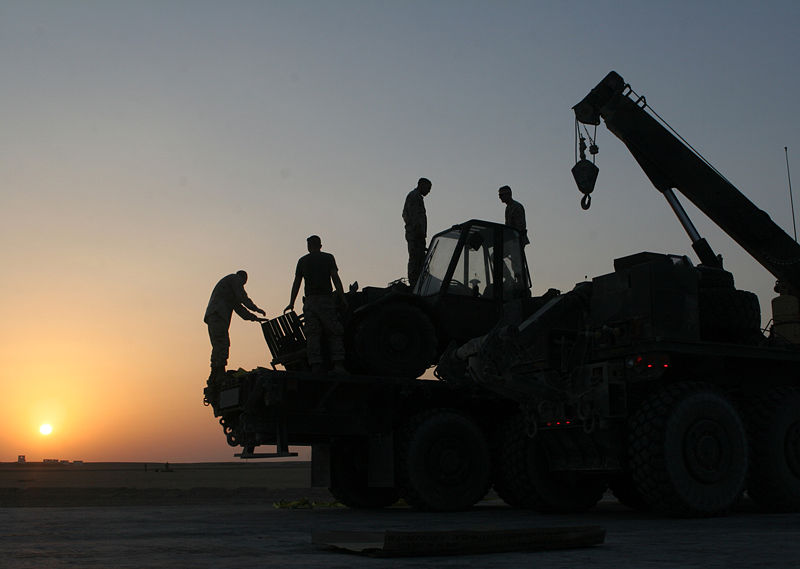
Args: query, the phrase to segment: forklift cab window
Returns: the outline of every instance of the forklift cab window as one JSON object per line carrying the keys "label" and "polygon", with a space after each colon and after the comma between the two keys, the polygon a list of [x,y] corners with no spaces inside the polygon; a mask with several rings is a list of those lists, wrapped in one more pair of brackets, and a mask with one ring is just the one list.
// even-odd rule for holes
{"label": "forklift cab window", "polygon": [[421,296],[428,296],[438,294],[441,288],[445,275],[458,243],[461,232],[454,230],[438,236],[431,243],[425,266],[415,288],[415,293]]}
{"label": "forklift cab window", "polygon": [[448,293],[458,295],[486,298],[492,297],[492,247],[491,230],[482,229],[474,226],[465,240],[465,245],[460,253],[456,267],[448,287]]}

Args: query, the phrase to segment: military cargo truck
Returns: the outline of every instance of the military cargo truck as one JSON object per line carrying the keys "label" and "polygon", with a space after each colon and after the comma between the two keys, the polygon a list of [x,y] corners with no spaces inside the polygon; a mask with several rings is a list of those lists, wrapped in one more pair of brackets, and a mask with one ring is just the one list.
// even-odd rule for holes
{"label": "military cargo truck", "polygon": [[[626,144],[691,238],[699,264],[682,255],[648,251],[616,259],[613,272],[579,283],[563,295],[557,291],[508,306],[503,295],[504,318],[467,341],[453,337],[436,367],[437,380],[421,380],[412,374],[362,374],[313,376],[305,372],[261,369],[220,379],[205,391],[231,445],[242,447],[241,457],[287,456],[289,444],[311,446],[315,483],[329,485],[334,495],[351,507],[384,507],[400,497],[420,509],[455,510],[471,507],[492,487],[509,505],[547,512],[577,512],[593,507],[609,486],[622,503],[676,516],[710,516],[727,512],[745,491],[758,506],[768,511],[800,510],[800,315],[797,298],[800,287],[800,246],[667,127],[614,71],[574,108],[578,124],[605,125]],[[757,296],[735,288],[734,278],[694,226],[675,195],[677,189],[779,279],[771,324],[763,331]],[[445,271],[440,286],[431,289],[473,295],[468,270],[462,274],[458,259],[469,246],[470,231],[461,231]],[[581,158],[574,171],[588,209],[597,169],[584,153],[596,154],[595,140],[580,145]],[[506,281],[496,252],[485,257],[491,261],[492,285]],[[487,281],[478,285],[478,294],[497,294]],[[259,445],[276,445],[277,453],[256,452]],[[465,306],[459,316],[469,322],[473,308]]]}

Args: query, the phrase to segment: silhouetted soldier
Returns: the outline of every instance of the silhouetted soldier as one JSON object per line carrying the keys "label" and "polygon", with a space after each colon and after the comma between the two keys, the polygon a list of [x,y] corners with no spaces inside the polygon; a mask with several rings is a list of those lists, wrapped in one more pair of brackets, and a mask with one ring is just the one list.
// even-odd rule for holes
{"label": "silhouetted soldier", "polygon": [[420,178],[416,187],[407,195],[404,205],[402,216],[405,223],[405,235],[408,247],[409,258],[408,265],[408,278],[410,286],[414,286],[420,275],[424,263],[427,228],[427,221],[424,198],[431,191],[432,183],[426,178]]}
{"label": "silhouetted soldier", "polygon": [[505,215],[505,224],[518,230],[523,247],[530,243],[527,234],[525,211],[523,205],[512,199],[512,191],[510,187],[506,185],[499,188],[498,192],[499,198],[502,202],[506,204]]}
{"label": "silhouetted soldier", "polygon": [[330,357],[335,372],[345,373],[344,365],[345,353],[343,339],[343,327],[337,315],[332,283],[335,287],[339,297],[344,305],[347,305],[341,280],[338,274],[338,269],[333,254],[321,252],[321,240],[319,236],[313,235],[307,238],[307,248],[309,253],[298,260],[289,304],[283,312],[291,311],[300,288],[301,280],[305,282],[303,304],[308,360],[313,373],[320,373],[324,372],[324,360],[322,350],[322,332],[326,332]]}
{"label": "silhouetted soldier", "polygon": [[213,289],[203,321],[208,325],[209,335],[212,347],[210,380],[224,374],[229,354],[230,341],[229,336],[229,327],[234,310],[242,319],[261,322],[265,320],[254,315],[250,311],[265,315],[264,311],[255,305],[245,292],[244,285],[247,281],[248,275],[244,270],[240,270],[233,274],[227,275],[220,280]]}

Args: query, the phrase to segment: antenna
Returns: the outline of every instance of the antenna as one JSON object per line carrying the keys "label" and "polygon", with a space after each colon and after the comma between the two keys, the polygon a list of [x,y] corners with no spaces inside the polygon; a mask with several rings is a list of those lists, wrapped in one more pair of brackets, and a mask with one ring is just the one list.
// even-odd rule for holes
{"label": "antenna", "polygon": [[789,193],[791,208],[793,226],[794,234],[794,239],[797,243],[797,233],[793,200],[792,193],[792,189],[789,164],[788,157],[788,147],[784,146],[785,153]]}

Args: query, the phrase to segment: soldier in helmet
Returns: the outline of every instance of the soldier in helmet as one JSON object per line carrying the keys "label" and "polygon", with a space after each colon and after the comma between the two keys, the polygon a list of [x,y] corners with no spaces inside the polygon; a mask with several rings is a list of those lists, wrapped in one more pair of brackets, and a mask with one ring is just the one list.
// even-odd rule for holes
{"label": "soldier in helmet", "polygon": [[230,341],[229,334],[229,327],[234,310],[244,320],[262,322],[267,319],[255,316],[252,312],[256,312],[264,316],[266,312],[261,309],[249,298],[244,289],[248,276],[244,270],[239,270],[234,274],[230,274],[222,278],[213,289],[204,317],[204,321],[207,325],[212,348],[211,359],[211,373],[209,380],[224,374],[229,354]]}
{"label": "soldier in helmet", "polygon": [[305,281],[303,304],[308,360],[313,373],[324,373],[324,361],[322,349],[322,335],[324,331],[328,340],[328,347],[334,371],[338,373],[345,373],[344,363],[345,355],[343,339],[343,327],[338,317],[333,292],[334,285],[339,298],[346,308],[347,303],[335,259],[333,255],[321,251],[321,240],[319,236],[313,235],[307,238],[307,248],[309,253],[298,260],[289,303],[284,312],[292,310],[300,287],[301,281]]}
{"label": "soldier in helmet", "polygon": [[409,258],[408,265],[408,278],[410,286],[414,286],[420,275],[424,263],[427,227],[427,221],[424,198],[431,191],[432,183],[428,178],[420,178],[415,189],[408,193],[405,201],[402,215],[405,225],[405,235],[408,247]]}

